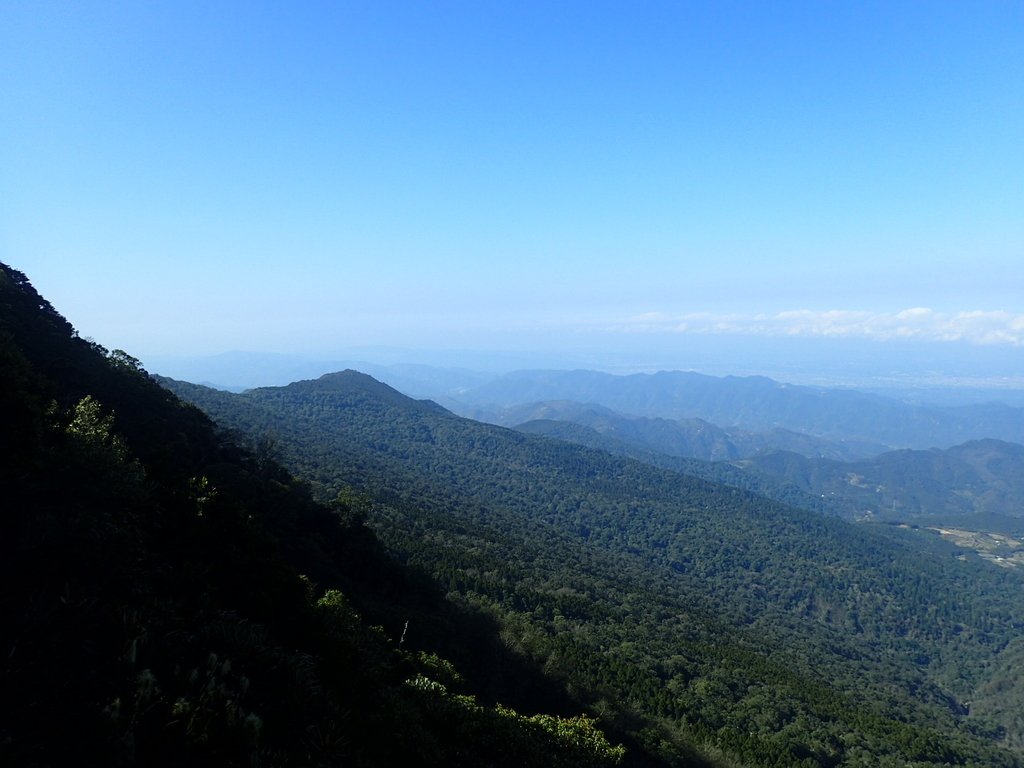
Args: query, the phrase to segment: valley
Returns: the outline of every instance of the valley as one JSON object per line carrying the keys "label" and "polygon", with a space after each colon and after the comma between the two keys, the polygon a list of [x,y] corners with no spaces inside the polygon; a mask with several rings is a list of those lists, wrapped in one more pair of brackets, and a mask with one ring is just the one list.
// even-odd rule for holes
{"label": "valley", "polygon": [[960,528],[928,528],[961,548],[972,550],[984,559],[1003,568],[1018,568],[1024,565],[1024,542],[1002,534],[982,531],[967,530]]}

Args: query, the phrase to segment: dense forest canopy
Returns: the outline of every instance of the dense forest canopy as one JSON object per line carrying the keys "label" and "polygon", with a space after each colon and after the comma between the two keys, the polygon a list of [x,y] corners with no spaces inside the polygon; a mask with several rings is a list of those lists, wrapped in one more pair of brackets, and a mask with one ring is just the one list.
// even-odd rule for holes
{"label": "dense forest canopy", "polygon": [[360,373],[346,371],[313,380],[236,395],[181,383],[164,382],[224,424],[253,436],[272,435],[284,460],[327,498],[339,492],[362,494],[377,534],[399,555],[434,575],[453,599],[484,607],[500,618],[507,639],[563,680],[568,690],[631,732],[651,752],[660,744],[697,743],[708,754],[729,755],[747,764],[876,764],[881,758],[907,762],[1016,762],[1016,756],[993,747],[1020,739],[1007,709],[986,703],[993,693],[990,662],[1011,651],[1021,629],[1021,577],[979,562],[938,541],[921,540],[903,531],[861,527],[773,502],[752,493],[600,452],[461,419],[428,401],[414,401]]}
{"label": "dense forest canopy", "polygon": [[[350,504],[321,505],[265,451],[242,449],[200,413],[157,385],[129,355],[84,341],[19,272],[0,264],[0,391],[5,415],[0,472],[4,490],[0,566],[5,587],[0,598],[0,761],[5,765],[466,765],[605,766],[622,762],[624,749],[609,742],[595,721],[498,640],[491,617],[447,602],[431,580],[390,557]],[[383,629],[397,617],[418,628],[408,635]],[[524,715],[511,705],[550,705],[549,714]],[[459,670],[438,651],[466,662]]]}
{"label": "dense forest canopy", "polygon": [[779,449],[778,445],[768,445],[748,456],[710,462],[694,459],[664,443],[653,443],[646,435],[623,429],[599,429],[587,424],[589,420],[563,411],[560,418],[538,418],[516,425],[519,431],[557,438],[715,481],[740,486],[791,505],[855,519],[872,519],[928,525],[938,522],[1020,534],[1024,529],[1024,445],[991,439],[975,440],[945,449],[887,451],[873,457],[852,461]]}
{"label": "dense forest canopy", "polygon": [[211,765],[493,765],[832,766],[1021,765],[1024,740],[1021,678],[1024,578],[897,528],[857,525],[671,468],[461,418],[428,401],[415,401],[354,370],[238,395],[152,377],[131,356],[82,339],[20,272],[0,268],[0,356],[5,413],[3,555],[0,757],[8,764]]}

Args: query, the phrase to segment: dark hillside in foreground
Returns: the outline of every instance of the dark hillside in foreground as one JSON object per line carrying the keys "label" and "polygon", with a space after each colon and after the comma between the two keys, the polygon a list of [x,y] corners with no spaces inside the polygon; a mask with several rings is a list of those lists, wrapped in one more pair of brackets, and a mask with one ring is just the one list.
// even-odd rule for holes
{"label": "dark hillside in foreground", "polygon": [[[411,400],[364,375],[349,370],[308,382],[232,395],[176,382],[165,382],[227,426],[252,436],[273,435],[285,461],[324,494],[359,492],[372,499],[370,518],[383,541],[406,560],[433,574],[452,598],[495,614],[505,643],[537,660],[547,672],[655,755],[681,754],[688,744],[743,765],[872,765],[1019,764],[1019,757],[998,745],[1019,739],[1011,706],[987,673],[1022,632],[1024,581],[942,544],[859,526],[781,505],[743,491],[576,446],[459,418],[432,403]],[[969,714],[983,699],[991,703],[984,718]]]}
{"label": "dark hillside in foreground", "polygon": [[[263,451],[242,450],[216,430],[207,418],[160,387],[127,355],[84,341],[19,272],[0,264],[0,381],[3,511],[0,520],[0,650],[0,765],[172,766],[614,765],[622,758],[588,717],[525,716],[505,707],[485,705],[469,693],[501,694],[505,703],[542,702],[561,708],[573,706],[566,696],[499,641],[492,618],[446,601],[430,578],[396,563],[361,521],[358,502],[340,502],[328,510]],[[436,653],[449,653],[466,663],[458,669]]]}

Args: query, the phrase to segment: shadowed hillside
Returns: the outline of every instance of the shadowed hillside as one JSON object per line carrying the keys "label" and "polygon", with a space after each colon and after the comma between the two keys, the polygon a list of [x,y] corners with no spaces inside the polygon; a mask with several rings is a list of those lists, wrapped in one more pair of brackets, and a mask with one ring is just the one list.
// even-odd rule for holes
{"label": "shadowed hillside", "polygon": [[[341,499],[328,509],[277,464],[266,449],[244,450],[215,429],[207,417],[156,384],[129,355],[82,340],[20,273],[0,264],[0,392],[5,414],[0,475],[3,488],[0,624],[0,762],[10,766],[91,765],[197,766],[318,765],[605,766],[621,762],[622,750],[609,744],[591,717],[525,716],[493,701],[543,703],[562,711],[576,706],[532,666],[501,643],[491,617],[447,601],[429,577],[396,562],[362,523],[359,500]],[[458,669],[438,652],[463,662]]]}

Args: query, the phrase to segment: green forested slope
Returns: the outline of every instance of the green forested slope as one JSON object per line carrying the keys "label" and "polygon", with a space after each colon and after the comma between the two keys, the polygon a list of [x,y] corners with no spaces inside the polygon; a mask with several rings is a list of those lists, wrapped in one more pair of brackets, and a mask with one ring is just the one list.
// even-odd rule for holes
{"label": "green forested slope", "polygon": [[587,449],[459,419],[430,403],[411,401],[368,377],[345,371],[287,387],[257,390],[238,396],[180,384],[171,386],[222,422],[255,437],[271,435],[282,457],[325,495],[360,493],[381,539],[410,562],[432,573],[455,600],[490,611],[500,623],[505,644],[534,658],[574,696],[591,704],[652,754],[685,755],[689,744],[728,762],[753,765],[847,765],[1018,764],[1019,756],[998,746],[1017,737],[1013,718],[994,705],[985,717],[969,715],[969,702],[982,687],[992,685],[990,670],[1022,630],[1024,583],[1018,575],[960,559],[945,545],[884,536],[738,490]]}
{"label": "green forested slope", "polygon": [[855,508],[843,499],[814,494],[788,478],[765,472],[747,471],[740,462],[700,460],[669,455],[641,447],[577,423],[540,419],[520,424],[514,429],[527,434],[540,435],[600,450],[613,455],[636,460],[661,468],[710,481],[743,489],[791,506],[832,515],[850,512]]}
{"label": "green forested slope", "polygon": [[853,519],[871,518],[882,521],[961,526],[973,529],[1020,535],[1024,510],[1024,446],[997,440],[976,440],[946,449],[889,451],[870,459],[843,461],[821,458],[813,459],[788,450],[768,450],[742,460],[706,462],[661,453],[574,422],[539,419],[516,426],[518,431],[552,437],[635,459],[657,466],[742,488],[794,506]]}
{"label": "green forested slope", "polygon": [[1024,517],[1024,445],[989,439],[972,441],[946,449],[892,451],[868,460],[849,462],[810,459],[788,452],[770,452],[736,463],[754,473],[792,485],[810,494],[838,500],[852,512],[898,519],[923,518],[969,519],[984,515]]}
{"label": "green forested slope", "polygon": [[[322,506],[265,452],[244,451],[218,433],[206,417],[154,383],[129,356],[84,341],[19,272],[0,264],[0,401],[5,419],[0,434],[0,483],[4,496],[0,518],[0,764],[7,766],[170,766],[613,765],[623,758],[588,717],[531,716],[483,703],[500,694],[505,704],[544,702],[563,712],[573,704],[526,661],[501,643],[489,616],[447,602],[431,580],[393,561],[350,505]],[[459,671],[437,654],[438,650],[466,663]],[[405,637],[396,616],[418,629]]]}

